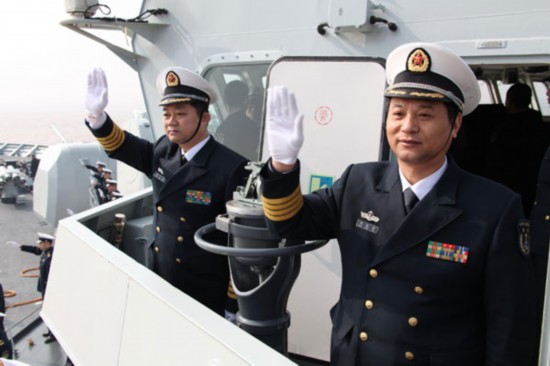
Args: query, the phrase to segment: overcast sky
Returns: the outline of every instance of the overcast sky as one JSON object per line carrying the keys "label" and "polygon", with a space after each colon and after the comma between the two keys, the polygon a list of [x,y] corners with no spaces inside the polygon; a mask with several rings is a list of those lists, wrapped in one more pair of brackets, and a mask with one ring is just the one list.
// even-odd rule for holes
{"label": "overcast sky", "polygon": [[[63,20],[70,17],[65,11],[65,0],[31,0],[10,2],[0,25],[2,48],[0,70],[0,142],[14,142],[40,144],[53,144],[62,142],[55,129],[70,141],[93,141],[83,123],[87,73],[98,65],[106,71],[109,85],[109,113],[117,119],[125,121],[132,118],[134,110],[144,110],[137,73],[105,47],[59,24]],[[138,15],[141,2],[137,0],[116,0],[111,4],[104,2],[112,8],[111,15],[127,19]],[[123,45],[126,40],[122,32],[109,32],[113,40]]]}

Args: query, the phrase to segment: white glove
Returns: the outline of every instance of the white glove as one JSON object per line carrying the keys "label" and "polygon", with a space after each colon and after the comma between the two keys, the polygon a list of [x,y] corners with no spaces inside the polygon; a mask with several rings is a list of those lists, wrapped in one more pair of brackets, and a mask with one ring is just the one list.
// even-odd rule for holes
{"label": "white glove", "polygon": [[20,244],[16,243],[18,242],[12,241],[7,241],[6,243],[7,245],[15,247],[20,248]]}
{"label": "white glove", "polygon": [[98,129],[103,125],[107,117],[104,110],[108,103],[108,91],[107,80],[104,71],[100,68],[95,68],[88,74],[87,91],[85,102],[85,106],[87,113],[86,119],[92,129]]}
{"label": "white glove", "polygon": [[273,160],[286,164],[291,165],[295,163],[304,139],[303,128],[303,120],[304,116],[299,112],[294,94],[284,86],[276,86],[268,89],[266,128],[268,145],[270,154]]}

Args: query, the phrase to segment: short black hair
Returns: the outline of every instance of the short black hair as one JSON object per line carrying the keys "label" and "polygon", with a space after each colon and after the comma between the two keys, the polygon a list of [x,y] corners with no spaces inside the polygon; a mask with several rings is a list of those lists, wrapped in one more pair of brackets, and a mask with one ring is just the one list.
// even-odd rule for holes
{"label": "short black hair", "polygon": [[242,81],[238,80],[233,80],[227,84],[224,90],[224,101],[228,106],[237,107],[244,107],[244,104],[249,94],[249,89],[246,83]]}
{"label": "short black hair", "polygon": [[447,110],[448,118],[450,123],[453,124],[455,121],[457,117],[460,112],[459,108],[453,103],[449,102],[444,102],[445,106]]}
{"label": "short black hair", "polygon": [[[454,103],[450,102],[443,102],[447,110],[447,112],[449,123],[453,124],[455,121],[458,115],[461,111],[459,109]],[[384,106],[385,116],[383,126],[385,127],[387,116],[389,109],[389,108],[391,97],[385,97],[384,100]]]}
{"label": "short black hair", "polygon": [[199,116],[201,116],[204,112],[208,112],[208,110],[209,104],[201,101],[195,100],[190,100],[192,101],[188,102],[196,111]]}
{"label": "short black hair", "polygon": [[522,83],[514,83],[508,90],[506,96],[507,100],[514,106],[524,108],[528,108],[531,102],[532,92],[531,88],[527,85]]}

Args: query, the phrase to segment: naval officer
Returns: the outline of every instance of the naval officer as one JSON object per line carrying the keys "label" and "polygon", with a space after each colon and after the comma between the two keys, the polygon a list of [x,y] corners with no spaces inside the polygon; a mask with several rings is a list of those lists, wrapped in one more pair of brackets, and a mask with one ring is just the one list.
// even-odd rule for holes
{"label": "naval officer", "polygon": [[[37,246],[33,245],[20,245],[14,241],[10,242],[11,245],[19,246],[21,251],[31,253],[40,256],[39,273],[37,286],[37,290],[41,293],[43,300],[45,296],[51,264],[53,254],[55,237],[52,235],[45,233],[38,232],[38,237]],[[48,344],[57,340],[49,328],[47,332],[42,334],[46,338],[45,343]]]}
{"label": "naval officer", "polygon": [[[230,200],[237,186],[246,183],[245,158],[217,142],[207,131],[211,116],[208,111],[209,103],[215,102],[216,92],[207,81],[192,71],[179,67],[169,67],[159,72],[156,84],[160,94],[165,134],[154,143],[137,137],[119,127],[104,111],[108,101],[106,76],[101,69],[94,69],[88,76],[88,89],[85,106],[87,110],[86,123],[108,155],[129,165],[142,172],[152,179],[154,211],[154,239],[150,247],[152,269],[171,284],[219,314],[224,315],[229,279],[228,263],[226,257],[204,251],[195,244],[193,236],[197,229],[214,221],[217,215],[224,213],[226,201]],[[225,246],[225,236],[219,235],[211,240]]]}
{"label": "naval officer", "polygon": [[529,256],[529,224],[523,219],[520,196],[505,187],[462,170],[446,154],[462,123],[462,116],[475,109],[481,97],[476,78],[466,63],[447,49],[435,44],[413,43],[397,47],[387,58],[387,118],[385,124],[387,139],[395,157],[392,161],[374,162],[350,165],[332,187],[302,196],[299,184],[299,164],[297,157],[303,141],[303,115],[299,112],[294,94],[283,86],[269,89],[267,120],[267,137],[271,158],[262,170],[264,211],[269,227],[283,237],[302,239],[338,239],[342,261],[342,285],[339,300],[332,310],[331,365],[413,365],[479,366],[486,365],[529,365],[534,356],[534,332],[533,272]]}

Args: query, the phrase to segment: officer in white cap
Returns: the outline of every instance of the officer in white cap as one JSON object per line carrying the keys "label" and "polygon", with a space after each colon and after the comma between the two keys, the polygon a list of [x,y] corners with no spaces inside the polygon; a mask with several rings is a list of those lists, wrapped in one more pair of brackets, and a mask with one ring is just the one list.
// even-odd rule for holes
{"label": "officer in white cap", "polygon": [[[10,241],[6,244],[19,247],[21,251],[31,253],[40,256],[39,271],[37,289],[41,294],[43,299],[45,295],[53,253],[55,237],[49,234],[38,231],[37,236],[38,236],[37,245],[21,245],[14,241]],[[50,343],[56,341],[55,335],[49,330],[42,335],[46,338],[45,343]]]}
{"label": "officer in white cap", "polygon": [[529,255],[529,224],[522,218],[521,198],[506,187],[463,171],[447,154],[452,139],[456,137],[464,115],[475,109],[481,95],[475,76],[463,60],[444,47],[427,43],[410,43],[398,47],[387,57],[386,70],[388,86],[385,92],[387,99],[386,137],[395,157],[392,161],[373,162],[350,165],[332,187],[302,196],[300,187],[298,154],[303,142],[303,116],[298,110],[294,94],[284,87],[269,88],[266,131],[271,157],[261,173],[263,179],[262,194],[265,215],[272,230],[284,238],[339,239],[343,269],[341,295],[331,314],[333,325],[331,344],[331,365],[485,365],[489,364],[528,365],[534,358],[534,328],[533,276]]}
{"label": "officer in white cap", "polygon": [[[165,133],[154,144],[121,129],[105,112],[108,100],[107,79],[102,69],[95,69],[88,75],[88,90],[85,104],[87,112],[86,123],[110,157],[122,161],[147,175],[152,180],[153,192],[155,233],[151,241],[148,262],[156,273],[175,286],[219,314],[224,315],[229,274],[226,258],[200,249],[194,242],[194,234],[197,229],[214,221],[219,214],[225,213],[225,202],[232,199],[232,194],[238,185],[244,184],[247,172],[244,168],[247,162],[245,158],[217,142],[208,134],[208,125],[211,117],[207,107],[216,100],[216,91],[204,78],[190,70],[179,67],[168,67],[159,72],[156,83],[160,96],[160,105],[163,111],[163,125]],[[219,237],[216,241],[226,246],[226,239]]]}

